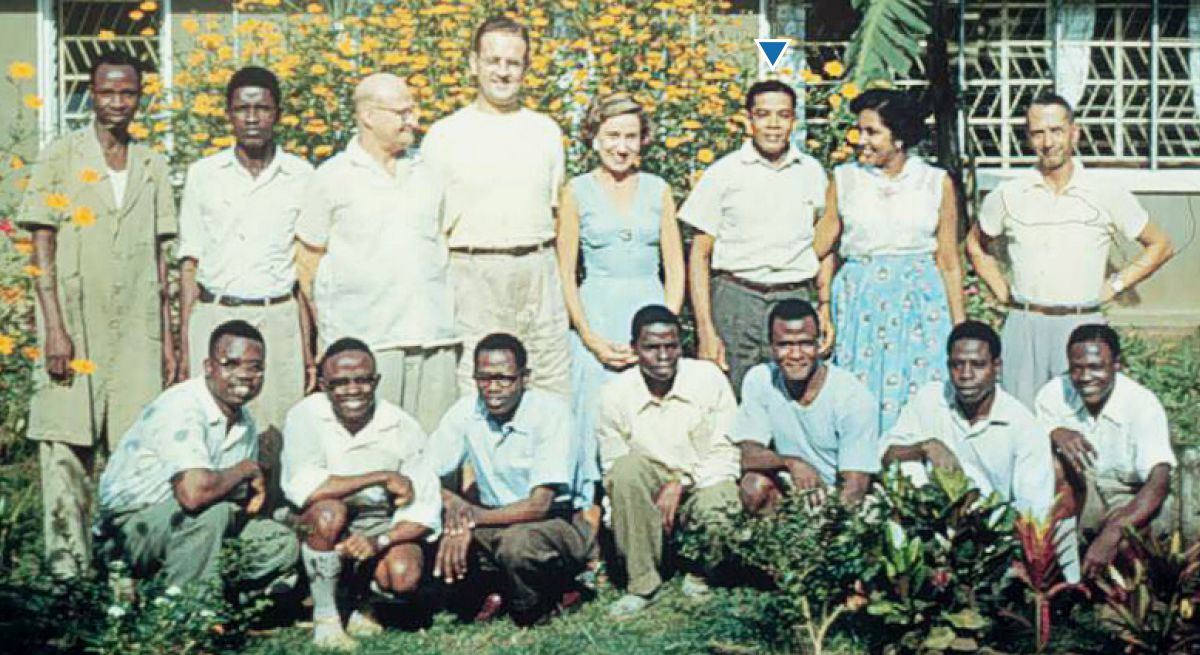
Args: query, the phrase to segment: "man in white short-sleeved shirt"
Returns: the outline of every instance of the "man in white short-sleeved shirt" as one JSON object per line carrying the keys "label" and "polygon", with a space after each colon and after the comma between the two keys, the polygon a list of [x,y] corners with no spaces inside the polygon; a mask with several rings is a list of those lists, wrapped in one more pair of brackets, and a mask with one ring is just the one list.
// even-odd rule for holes
{"label": "man in white short-sleeved shirt", "polygon": [[[1079,531],[1089,543],[1082,561],[1082,574],[1089,577],[1105,570],[1118,554],[1127,528],[1146,530],[1160,513],[1168,494],[1171,470],[1178,464],[1171,445],[1166,412],[1154,393],[1119,371],[1120,342],[1116,332],[1104,324],[1086,324],[1073,330],[1067,344],[1068,372],[1044,385],[1036,397],[1036,412],[1053,446],[1061,509],[1067,516],[1077,518]],[[1072,551],[1066,565],[1069,579],[1078,578],[1078,551]]]}
{"label": "man in white short-sleeved shirt", "polygon": [[262,331],[268,344],[270,376],[264,380],[262,393],[250,407],[261,431],[273,431],[277,439],[287,410],[304,395],[306,352],[300,323],[308,318],[294,298],[296,277],[293,241],[304,191],[313,175],[311,164],[282,150],[274,141],[274,127],[279,115],[280,89],[277,78],[264,68],[248,67],[235,72],[227,88],[227,110],[236,145],[190,165],[180,210],[181,310],[181,379],[203,376],[202,363],[209,334],[216,325],[235,318],[247,321]]}
{"label": "man in white short-sleeved shirt", "polygon": [[[486,334],[503,331],[518,336],[530,351],[532,386],[557,393],[569,394],[568,322],[554,251],[556,228],[555,210],[566,170],[561,131],[551,118],[520,106],[520,93],[532,46],[525,27],[506,17],[494,17],[484,22],[475,32],[469,63],[479,91],[476,101],[433,124],[421,145],[421,152],[446,181],[446,232],[451,253],[450,269],[455,291],[458,330],[464,340],[463,352],[472,352],[476,342]],[[464,356],[459,365],[459,387],[464,394],[472,393],[471,362]]]}
{"label": "man in white short-sleeved shirt", "polygon": [[[1006,389],[1031,408],[1039,387],[1066,370],[1065,347],[1067,336],[1078,324],[1102,322],[1101,306],[1150,276],[1174,254],[1168,236],[1153,222],[1131,193],[1098,179],[1072,158],[1080,133],[1069,104],[1060,97],[1049,93],[1036,99],[1026,113],[1027,139],[1038,160],[1036,168],[999,186],[985,197],[978,222],[968,233],[967,251],[980,276],[1000,301],[1011,306],[1003,332],[1006,365],[1003,383]],[[1143,250],[1132,263],[1105,279],[1105,268],[1116,233],[1141,243]],[[988,251],[993,240],[1005,239],[1012,270],[1012,284],[1006,281],[996,257]]]}
{"label": "man in white short-sleeved shirt", "polygon": [[414,592],[420,582],[425,559],[424,544],[438,535],[441,527],[441,502],[439,481],[421,458],[426,436],[416,420],[395,405],[375,395],[380,381],[370,349],[362,340],[345,337],[330,345],[321,359],[319,381],[321,392],[305,398],[288,412],[283,453],[283,488],[289,500],[301,510],[300,523],[306,535],[301,551],[314,603],[314,644],[327,647],[353,646],[352,635],[371,635],[381,630],[365,603],[356,608],[343,631],[336,602],[336,591],[345,558],[364,564],[377,589],[390,593]]}
{"label": "man in white short-sleeved shirt", "polygon": [[416,417],[426,432],[435,428],[443,413],[459,397],[455,377],[459,342],[454,324],[454,302],[448,275],[448,254],[441,228],[443,189],[440,179],[422,157],[408,155],[417,121],[415,99],[401,77],[379,72],[362,80],[354,91],[357,132],[344,150],[323,164],[315,174],[296,228],[298,272],[302,291],[313,300],[320,350],[346,336],[365,341],[374,353],[376,368],[381,377],[378,395]]}
{"label": "man in white short-sleeved shirt", "polygon": [[716,362],[729,372],[734,389],[740,391],[742,379],[748,369],[766,359],[765,321],[771,305],[790,296],[812,301],[829,296],[815,288],[822,253],[814,253],[814,224],[825,203],[828,176],[814,158],[800,152],[791,142],[796,112],[796,91],[777,80],[758,82],[747,91],[746,103],[751,139],[707,169],[680,209],[680,219],[698,230],[692,243],[689,261],[690,295],[696,318],[699,357]]}

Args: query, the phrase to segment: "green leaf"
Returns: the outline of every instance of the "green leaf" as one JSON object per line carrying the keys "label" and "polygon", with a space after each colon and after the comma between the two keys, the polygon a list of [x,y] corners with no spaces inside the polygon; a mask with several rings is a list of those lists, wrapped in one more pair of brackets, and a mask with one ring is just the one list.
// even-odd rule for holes
{"label": "green leaf", "polygon": [[932,629],[921,645],[925,648],[935,650],[947,650],[956,639],[956,634],[951,628],[944,626],[938,626]]}
{"label": "green leaf", "polygon": [[908,74],[920,54],[921,47],[920,38],[930,30],[924,3],[919,0],[854,0],[854,7],[862,12],[862,18],[847,49],[846,60],[853,79],[861,84],[871,80],[883,78],[890,79]]}
{"label": "green leaf", "polygon": [[944,613],[942,616],[952,625],[956,628],[964,630],[980,630],[987,626],[987,621],[983,616],[973,609],[967,608],[955,613]]}

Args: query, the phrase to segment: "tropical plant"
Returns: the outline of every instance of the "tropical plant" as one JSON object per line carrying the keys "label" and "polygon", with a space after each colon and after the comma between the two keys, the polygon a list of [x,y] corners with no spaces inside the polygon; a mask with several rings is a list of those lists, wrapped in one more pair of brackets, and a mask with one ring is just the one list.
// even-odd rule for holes
{"label": "tropical plant", "polygon": [[1024,584],[1027,598],[1032,601],[1034,617],[1032,623],[1012,613],[1005,613],[1034,629],[1037,652],[1044,652],[1051,639],[1051,605],[1055,597],[1070,590],[1086,594],[1087,586],[1062,580],[1062,571],[1059,561],[1059,551],[1066,534],[1063,530],[1061,517],[1056,515],[1049,520],[1044,520],[1027,513],[1022,513],[1015,520],[1014,528],[1021,544],[1020,557],[1013,563],[1013,575]]}
{"label": "tropical plant", "polygon": [[1131,528],[1127,532],[1126,540],[1130,551],[1131,569],[1124,572],[1111,565],[1096,583],[1103,594],[1104,601],[1109,612],[1105,617],[1125,646],[1124,652],[1134,654],[1171,654],[1195,652],[1194,646],[1200,642],[1200,623],[1195,613],[1195,606],[1200,600],[1200,542],[1184,548],[1181,535],[1177,532],[1168,537],[1148,537]]}
{"label": "tropical plant", "polygon": [[875,79],[892,79],[906,76],[921,54],[921,39],[928,35],[931,28],[925,3],[920,0],[853,0],[853,7],[861,13],[861,19],[847,48],[846,60],[854,79],[862,83]]}

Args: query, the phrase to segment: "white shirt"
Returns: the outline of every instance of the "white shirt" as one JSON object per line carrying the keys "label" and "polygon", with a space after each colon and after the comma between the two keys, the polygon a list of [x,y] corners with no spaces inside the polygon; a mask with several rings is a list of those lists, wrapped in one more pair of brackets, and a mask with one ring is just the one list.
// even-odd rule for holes
{"label": "white shirt", "polygon": [[724,156],[707,169],[680,209],[680,219],[715,239],[711,265],[714,270],[724,270],[757,283],[770,284],[798,282],[816,277],[819,264],[812,247],[816,214],[823,209],[828,182],[826,173],[815,159],[790,146],[782,166],[776,168],[758,153],[750,140],[740,148]]}
{"label": "white shirt", "polygon": [[123,207],[124,199],[129,177],[129,170],[127,166],[124,170],[117,171],[106,167],[106,171],[114,194],[114,207],[120,208]]}
{"label": "white shirt", "polygon": [[258,437],[253,422],[243,409],[230,426],[202,378],[195,378],[166,389],[145,408],[135,422],[122,437],[107,464],[100,480],[98,495],[101,509],[106,513],[120,514],[138,510],[170,499],[173,495],[171,478],[181,471],[192,469],[218,470],[228,468],[246,459],[256,459],[258,454]]}
{"label": "white shirt", "polygon": [[1107,182],[1094,179],[1077,159],[1073,175],[1063,190],[1056,194],[1036,169],[1002,184],[984,198],[979,217],[980,230],[990,237],[1006,236],[1013,277],[1012,290],[1014,298],[1024,301],[1057,305],[1085,305],[1097,302],[1102,287],[1108,255],[1118,233],[1135,240],[1148,224],[1149,216],[1132,194]]}
{"label": "white shirt", "polygon": [[453,294],[448,281],[448,250],[439,226],[442,215],[443,187],[429,165],[419,157],[396,160],[393,175],[363,149],[356,136],[343,151],[323,164],[313,177],[295,233],[304,243],[328,249],[318,265],[314,286],[319,333],[324,346],[348,335],[363,340],[374,350],[401,347],[430,347],[456,343]]}
{"label": "white shirt", "polygon": [[489,113],[471,104],[434,123],[421,143],[421,152],[444,178],[447,186],[447,220],[445,225],[450,247],[511,247],[538,244],[554,238],[556,230],[553,209],[558,204],[558,194],[565,178],[565,160],[562,131],[549,116],[523,108],[511,113]]}
{"label": "white shirt", "polygon": [[[971,425],[958,408],[953,385],[947,381],[929,383],[922,387],[902,410],[897,421],[881,442],[881,455],[891,446],[914,445],[932,438],[941,441],[957,458],[964,472],[985,496],[994,491],[1021,511],[1029,511],[1042,518],[1048,517],[1053,504],[1055,481],[1052,456],[1048,434],[1024,405],[996,385],[994,401],[988,416]],[[919,462],[903,462],[900,468],[920,484],[927,479],[927,465]]]}
{"label": "white shirt", "polygon": [[[415,491],[412,503],[394,510],[392,524],[408,521],[429,527],[433,531],[429,538],[435,540],[441,529],[441,499],[439,482],[422,458],[426,437],[416,420],[387,400],[378,399],[372,420],[356,434],[350,434],[337,418],[326,392],[309,396],[295,405],[288,413],[284,428],[281,485],[288,500],[302,508],[311,494],[331,476],[353,476],[382,471],[395,471],[409,478]],[[389,498],[381,486],[370,486],[352,496],[358,503],[367,506],[387,505]]]}
{"label": "white shirt", "polygon": [[301,210],[305,189],[310,185],[313,168],[309,163],[278,148],[270,164],[255,178],[236,158],[233,147],[192,163],[188,170],[180,212],[179,258],[191,257],[197,261],[197,282],[214,294],[248,298],[271,298],[291,293],[296,281],[294,249],[295,226]]}
{"label": "white shirt", "polygon": [[893,178],[887,177],[880,168],[855,162],[837,167],[834,171],[838,200],[838,208],[844,226],[840,250],[844,256],[860,256],[902,254],[923,254],[935,252],[937,245],[936,238],[943,192],[944,171],[927,163],[917,156],[908,156],[900,174]]}
{"label": "white shirt", "polygon": [[595,432],[599,445],[602,472],[607,473],[618,458],[629,453],[642,455],[683,476],[683,482],[703,488],[728,480],[736,480],[740,472],[740,453],[728,438],[738,409],[729,380],[716,365],[709,361],[681,358],[672,389],[662,398],[655,398],[649,391],[638,367],[632,367],[611,378],[601,389]]}
{"label": "white shirt", "polygon": [[1035,404],[1037,415],[1047,432],[1057,428],[1066,428],[1080,433],[1096,451],[1094,470],[1098,478],[1134,493],[1144,484],[1155,466],[1164,463],[1174,467],[1178,464],[1171,445],[1166,411],[1154,393],[1122,373],[1117,373],[1112,393],[1098,416],[1092,417],[1066,374],[1049,381],[1037,394]]}

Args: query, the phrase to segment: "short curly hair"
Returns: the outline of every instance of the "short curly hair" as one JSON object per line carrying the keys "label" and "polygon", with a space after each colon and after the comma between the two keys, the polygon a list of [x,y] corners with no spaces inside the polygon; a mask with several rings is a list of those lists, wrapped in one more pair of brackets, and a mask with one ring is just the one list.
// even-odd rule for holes
{"label": "short curly hair", "polygon": [[890,89],[872,89],[864,92],[851,102],[850,109],[856,115],[866,110],[874,110],[879,116],[881,121],[891,132],[894,140],[902,142],[904,149],[913,148],[926,139],[928,131],[924,123],[925,112],[916,100],[910,95],[902,91]]}
{"label": "short curly hair", "polygon": [[604,122],[615,117],[625,115],[635,115],[639,119],[641,134],[641,145],[644,147],[649,144],[653,133],[653,127],[643,105],[634,98],[632,94],[625,92],[615,92],[595,97],[588,109],[583,125],[583,136],[586,142],[591,143],[595,138]]}

